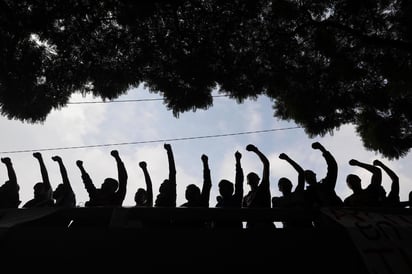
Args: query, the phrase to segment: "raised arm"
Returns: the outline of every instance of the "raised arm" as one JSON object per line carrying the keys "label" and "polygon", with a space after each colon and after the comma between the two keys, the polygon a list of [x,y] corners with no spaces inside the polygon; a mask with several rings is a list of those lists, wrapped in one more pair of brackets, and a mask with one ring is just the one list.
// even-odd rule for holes
{"label": "raised arm", "polygon": [[69,190],[72,189],[68,176],[67,171],[64,165],[61,157],[59,156],[54,156],[53,155],[52,160],[58,163],[62,179],[63,184],[66,185],[66,186]]}
{"label": "raised arm", "polygon": [[95,192],[96,192],[96,188],[91,179],[89,175],[86,171],[83,166],[83,162],[81,160],[77,160],[76,163],[81,172],[81,176],[85,187],[87,191],[89,194],[89,196]]}
{"label": "raised arm", "polygon": [[126,195],[126,190],[128,175],[125,167],[124,164],[121,159],[117,150],[112,150],[111,152],[111,156],[116,160],[118,173],[118,178],[119,186],[116,195],[121,202],[120,206],[123,201]]}
{"label": "raised arm", "polygon": [[381,168],[386,172],[391,179],[392,180],[391,189],[390,193],[389,193],[388,197],[391,196],[399,197],[400,188],[399,183],[399,178],[395,173],[394,171],[380,161],[379,160],[375,160],[373,163],[373,165]]}
{"label": "raised arm", "polygon": [[327,174],[323,180],[324,184],[328,186],[331,190],[335,189],[338,173],[338,166],[336,161],[332,154],[327,150],[318,142],[314,142],[313,144],[312,142],[312,149],[316,149],[321,151],[323,156],[326,161],[327,165]]}
{"label": "raised arm", "polygon": [[357,166],[363,168],[372,173],[371,181],[370,184],[376,186],[380,186],[382,182],[382,173],[380,168],[376,166],[361,162],[357,160],[353,159],[352,158],[349,162],[349,164],[353,166]]}
{"label": "raised arm", "polygon": [[208,163],[208,158],[207,156],[203,154],[201,157],[201,159],[203,166],[203,184],[201,194],[202,198],[202,202],[203,202],[205,207],[209,207],[210,193],[212,184],[211,182],[211,178],[210,171]]}
{"label": "raised arm", "polygon": [[152,207],[153,205],[153,191],[151,178],[147,169],[147,165],[146,162],[143,161],[139,163],[139,165],[142,170],[144,174],[146,186],[147,199],[147,203],[149,207]]}
{"label": "raised arm", "polygon": [[14,184],[17,185],[17,179],[16,174],[13,167],[11,160],[9,157],[4,157],[6,158],[1,158],[1,162],[3,162],[6,166],[8,174],[9,179],[9,183],[10,182]]}
{"label": "raised arm", "polygon": [[236,202],[237,201],[239,201],[239,207],[243,206],[242,205],[242,202],[244,190],[243,189],[244,179],[244,175],[243,170],[241,166],[241,158],[242,156],[240,152],[236,150],[235,154],[236,166],[235,185],[235,190],[234,194]]}
{"label": "raised arm", "polygon": [[254,152],[260,159],[263,164],[263,168],[262,177],[260,185],[260,187],[269,189],[270,188],[269,179],[269,175],[270,165],[269,161],[265,155],[255,146],[251,144],[249,144],[248,146],[247,144],[246,150],[249,151]]}
{"label": "raised arm", "polygon": [[170,144],[164,144],[164,147],[167,152],[169,168],[169,181],[176,183],[176,171],[174,157],[172,149]]}
{"label": "raised arm", "polygon": [[17,177],[10,158],[6,157],[5,158],[1,158],[1,162],[3,162],[6,166],[9,178],[8,183],[10,186],[7,191],[7,202],[5,201],[7,203],[7,207],[14,208],[18,208],[21,202],[19,198],[19,186],[17,182]]}
{"label": "raised arm", "polygon": [[293,160],[286,154],[285,153],[281,153],[279,156],[279,158],[288,162],[298,173],[298,183],[295,189],[295,192],[300,192],[304,191],[305,179],[304,173],[304,169],[297,163]]}
{"label": "raised arm", "polygon": [[33,153],[33,155],[38,161],[40,166],[40,168],[42,177],[42,181],[45,187],[45,191],[49,192],[51,198],[52,192],[52,188],[49,179],[47,170],[42,157],[41,153],[37,152]]}
{"label": "raised arm", "polygon": [[173,201],[174,207],[176,204],[176,197],[177,199],[176,190],[176,171],[174,157],[172,149],[170,144],[164,144],[164,147],[167,152],[169,168],[169,187],[170,193],[169,193],[171,201]]}

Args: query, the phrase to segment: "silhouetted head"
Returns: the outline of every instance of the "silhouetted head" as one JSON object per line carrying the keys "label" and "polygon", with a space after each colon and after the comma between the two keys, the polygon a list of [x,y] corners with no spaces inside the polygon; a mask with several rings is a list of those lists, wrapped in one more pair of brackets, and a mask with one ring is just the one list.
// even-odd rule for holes
{"label": "silhouetted head", "polygon": [[145,189],[141,188],[139,188],[136,192],[134,198],[134,200],[136,204],[136,206],[144,206],[146,204],[147,200],[147,191]]}
{"label": "silhouetted head", "polygon": [[67,190],[67,186],[63,184],[59,184],[56,188],[53,193],[53,198],[57,200],[58,199],[62,198],[65,194]]}
{"label": "silhouetted head", "polygon": [[287,178],[283,177],[279,179],[278,183],[278,187],[279,191],[283,193],[283,195],[291,193],[292,188],[292,184],[290,180]]}
{"label": "silhouetted head", "polygon": [[201,196],[201,192],[198,186],[194,185],[195,184],[191,184],[186,187],[185,195],[185,199],[186,198],[188,202],[192,202],[199,201]]}
{"label": "silhouetted head", "polygon": [[223,199],[228,197],[232,196],[234,191],[234,187],[233,183],[227,180],[221,180],[218,185],[220,195],[221,195]]}
{"label": "silhouetted head", "polygon": [[346,182],[348,186],[353,192],[357,192],[361,190],[361,180],[358,176],[353,174],[348,174],[346,178]]}
{"label": "silhouetted head", "polygon": [[44,184],[41,182],[39,182],[35,184],[33,188],[34,190],[34,198],[38,199],[39,198],[41,199],[46,197],[46,190]]}
{"label": "silhouetted head", "polygon": [[317,183],[316,174],[311,170],[305,170],[304,172],[305,180],[307,184],[312,185]]}
{"label": "silhouetted head", "polygon": [[118,187],[118,181],[112,178],[106,178],[103,183],[101,187],[101,190],[106,193],[115,193]]}
{"label": "silhouetted head", "polygon": [[247,183],[251,188],[253,190],[257,188],[259,183],[260,178],[256,173],[252,172],[250,172],[247,176]]}
{"label": "silhouetted head", "polygon": [[161,184],[159,188],[159,193],[166,193],[168,190],[169,180],[167,179],[165,179]]}
{"label": "silhouetted head", "polygon": [[19,191],[20,189],[19,185],[18,185],[13,182],[8,180],[9,181],[5,181],[4,185],[3,183],[2,189],[6,192],[13,191],[17,191],[15,190]]}

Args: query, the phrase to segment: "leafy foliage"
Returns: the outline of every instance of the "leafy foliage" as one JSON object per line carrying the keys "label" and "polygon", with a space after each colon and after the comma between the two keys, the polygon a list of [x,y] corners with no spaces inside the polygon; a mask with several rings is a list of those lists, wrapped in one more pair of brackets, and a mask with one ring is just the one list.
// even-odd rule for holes
{"label": "leafy foliage", "polygon": [[86,0],[48,1],[30,0],[22,1],[0,0],[0,112],[8,117],[31,122],[43,121],[51,109],[64,106],[73,92],[91,93],[106,99],[114,99],[131,88],[145,82],[150,91],[163,94],[165,105],[176,115],[185,111],[209,107],[213,104],[211,91],[215,88],[239,101],[262,94],[274,99],[274,115],[279,118],[294,121],[303,127],[310,136],[322,135],[348,123],[354,123],[366,149],[377,151],[390,159],[406,156],[412,145],[411,114],[412,108],[412,2],[407,0],[301,1],[297,0],[223,1],[212,0],[176,1],[94,1]]}

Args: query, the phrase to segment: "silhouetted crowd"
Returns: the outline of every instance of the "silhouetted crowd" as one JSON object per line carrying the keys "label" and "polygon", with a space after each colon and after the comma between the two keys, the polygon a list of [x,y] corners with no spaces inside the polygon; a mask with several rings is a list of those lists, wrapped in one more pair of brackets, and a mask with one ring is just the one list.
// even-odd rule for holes
{"label": "silhouetted crowd", "polygon": [[[335,192],[338,170],[338,165],[332,154],[319,143],[314,142],[312,148],[321,152],[327,166],[327,173],[324,179],[318,180],[315,173],[311,170],[305,170],[296,162],[284,153],[279,154],[279,158],[289,163],[297,172],[297,182],[294,190],[292,181],[284,176],[278,180],[278,187],[282,197],[271,197],[270,188],[270,163],[266,156],[255,146],[251,144],[246,146],[246,150],[255,154],[259,159],[263,166],[261,177],[256,172],[251,172],[246,175],[246,182],[250,189],[248,193],[244,196],[244,175],[241,163],[242,154],[236,150],[234,155],[235,161],[235,177],[234,184],[231,180],[223,179],[218,182],[219,193],[215,207],[222,208],[290,208],[313,209],[325,207],[410,207],[411,192],[409,196],[409,201],[401,202],[399,195],[399,178],[392,170],[379,160],[375,160],[370,164],[353,159],[349,161],[350,165],[360,167],[371,173],[371,179],[368,185],[363,189],[360,177],[354,174],[347,175],[346,180],[347,185],[354,193],[342,200]],[[39,163],[42,177],[42,181],[34,185],[34,197],[21,206],[24,208],[51,207],[76,207],[76,199],[61,157],[53,155],[52,160],[59,165],[62,181],[53,192],[49,179],[48,173],[41,154],[37,152],[32,154]],[[126,188],[128,177],[125,166],[120,157],[118,151],[114,150],[110,154],[116,161],[118,173],[118,179],[106,178],[99,188],[96,187],[83,165],[82,161],[78,160],[76,164],[80,171],[82,179],[90,199],[85,203],[86,207],[108,206],[121,207],[126,194]],[[140,162],[139,166],[144,174],[146,188],[138,188],[134,197],[135,207],[176,207],[176,168],[172,149],[170,144],[163,144],[167,153],[169,168],[169,176],[160,184],[159,193],[153,202],[153,196],[152,183],[146,162]],[[180,207],[209,207],[212,183],[207,155],[202,155],[201,159],[203,166],[203,184],[201,190],[196,184],[191,184],[186,187],[185,194],[186,202]],[[0,159],[6,165],[9,179],[0,188],[0,208],[18,208],[21,202],[19,198],[19,187],[10,157]],[[382,185],[382,171],[386,172],[392,181],[390,190],[388,194]],[[306,227],[312,224],[304,221],[289,221],[283,223],[284,227]],[[230,221],[221,221],[214,224],[215,226],[234,227],[242,226],[242,222]],[[249,221],[246,227],[263,226],[273,226],[272,222],[265,223]]]}

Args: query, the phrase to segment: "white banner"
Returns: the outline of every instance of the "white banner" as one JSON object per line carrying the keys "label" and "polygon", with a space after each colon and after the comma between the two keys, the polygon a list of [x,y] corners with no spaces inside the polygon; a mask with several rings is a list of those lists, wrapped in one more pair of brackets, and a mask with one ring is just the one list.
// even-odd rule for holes
{"label": "white banner", "polygon": [[35,220],[44,217],[57,211],[59,208],[51,207],[44,207],[42,208],[20,209],[9,209],[0,211],[0,229],[5,229],[10,228],[16,225]]}
{"label": "white banner", "polygon": [[412,274],[412,216],[405,214],[393,214],[370,212],[352,209],[335,209],[325,208],[321,211],[346,228],[359,251],[369,272],[375,274]]}

